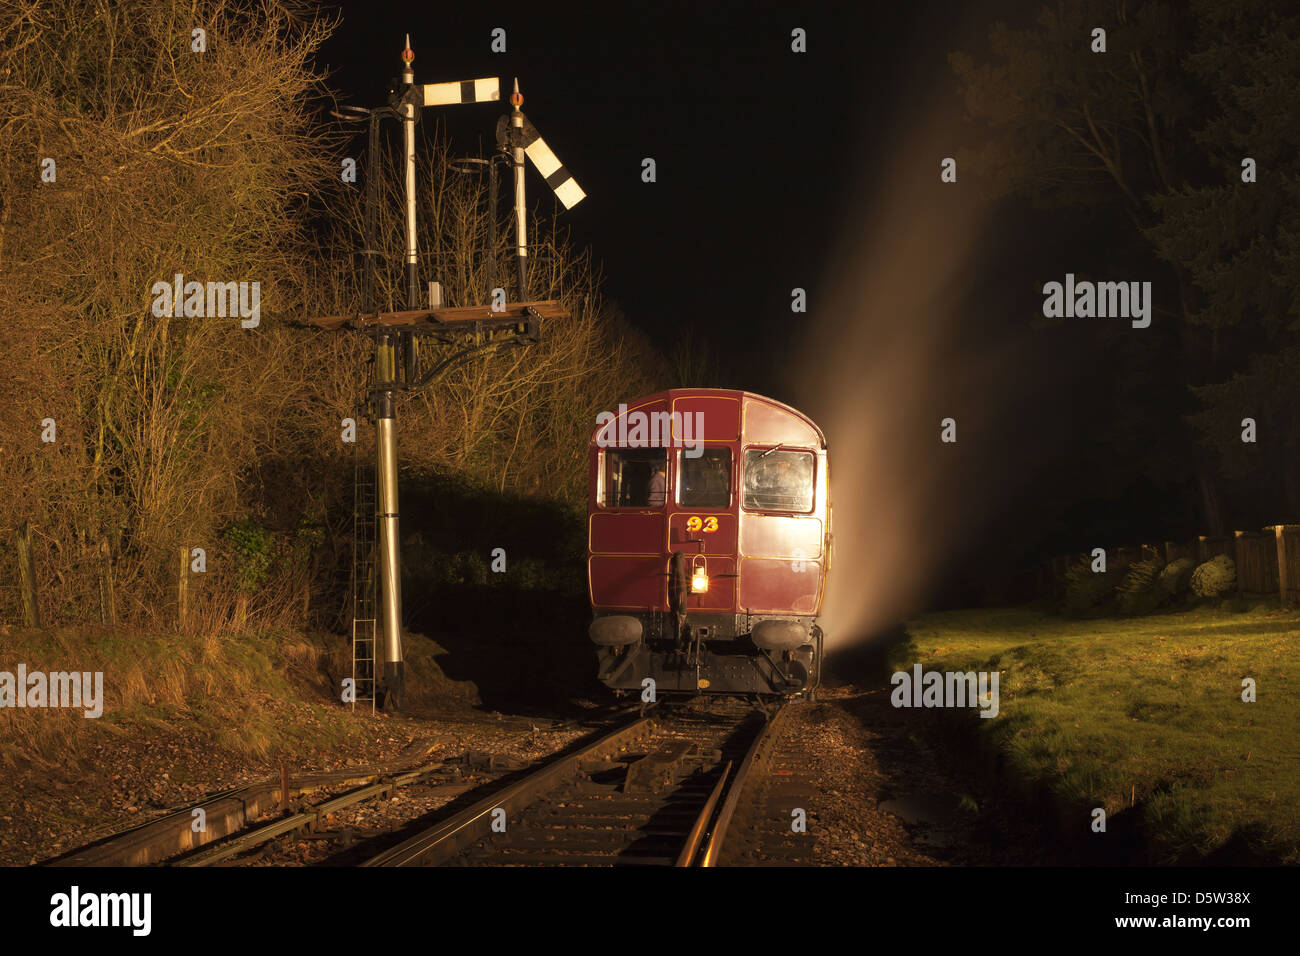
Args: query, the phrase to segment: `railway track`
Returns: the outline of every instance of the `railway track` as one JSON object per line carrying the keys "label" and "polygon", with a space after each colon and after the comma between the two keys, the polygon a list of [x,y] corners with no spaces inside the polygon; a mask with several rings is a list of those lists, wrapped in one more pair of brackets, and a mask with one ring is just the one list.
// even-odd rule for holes
{"label": "railway track", "polygon": [[[352,826],[331,830],[321,829],[337,813],[370,802],[414,792],[416,802],[431,797],[445,801],[501,778],[522,766],[517,759],[477,750],[435,761],[426,760],[433,747],[415,748],[405,757],[371,767],[289,776],[285,766],[279,780],[272,779],[213,794],[126,829],[107,834],[44,862],[48,866],[133,866],[162,864],[183,866],[240,865],[257,862],[266,851],[282,850],[295,840],[342,842],[344,848],[384,834]],[[589,718],[552,725],[550,730],[577,728],[594,719],[597,725],[625,722],[638,708],[625,707]]]}
{"label": "railway track", "polygon": [[789,774],[795,755],[781,740],[787,709],[772,716],[730,701],[714,701],[709,709],[663,709],[605,734],[588,747],[550,763],[466,809],[366,861],[363,866],[505,865],[602,866],[708,866],[747,862],[796,864],[811,862],[811,834],[792,830],[790,816],[776,817],[773,811],[793,796],[782,774]]}
{"label": "railway track", "polygon": [[816,838],[817,786],[807,770],[806,745],[790,733],[785,721],[792,715],[788,705],[776,715],[764,735],[751,749],[739,771],[740,784],[730,790],[713,827],[714,839],[706,849],[702,866],[789,866],[812,865]]}
{"label": "railway track", "polygon": [[[439,761],[401,772],[379,769],[319,773],[297,778],[291,785],[286,777],[278,786],[270,780],[219,793],[66,853],[45,863],[50,866],[141,866],[174,861],[178,856],[200,848],[195,865],[205,865],[210,854],[216,859],[225,859],[223,839],[230,837],[242,849],[262,842],[249,834],[278,835],[309,827],[320,818],[313,810],[327,812],[393,792],[395,788],[426,777],[442,767]],[[360,786],[313,808],[264,826],[257,822],[260,817],[316,791],[330,788]]]}
{"label": "railway track", "polygon": [[[791,704],[771,713],[715,697],[706,707],[660,707],[649,717],[631,712],[590,744],[527,771],[485,782],[494,791],[460,811],[373,857],[366,850],[367,834],[357,831],[358,846],[335,859],[336,865],[389,866],[443,865],[698,866],[812,863],[813,834],[791,828],[790,808],[806,809],[813,789],[799,777],[802,749],[784,730]],[[251,820],[276,803],[287,806],[285,794],[269,783],[217,796],[53,861],[53,865],[136,865],[163,862],[184,866],[236,865],[255,861],[273,841],[332,838],[321,826],[334,812],[408,788],[460,793],[474,801],[473,788],[444,778],[438,762],[398,771],[321,774],[294,784],[291,793],[351,784],[355,787],[312,805],[295,798],[292,812],[262,823]],[[210,824],[219,827],[204,839],[190,825],[197,808],[206,807]]]}

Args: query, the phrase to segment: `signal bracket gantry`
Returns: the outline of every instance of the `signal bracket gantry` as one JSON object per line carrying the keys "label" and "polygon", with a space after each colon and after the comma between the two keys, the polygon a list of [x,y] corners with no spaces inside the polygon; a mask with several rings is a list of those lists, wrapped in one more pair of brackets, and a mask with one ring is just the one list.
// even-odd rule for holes
{"label": "signal bracket gantry", "polygon": [[[489,306],[450,307],[313,317],[296,324],[325,331],[356,331],[375,340],[378,349],[384,338],[403,332],[440,345],[464,344],[458,351],[439,359],[429,355],[426,366],[398,367],[389,375],[379,368],[363,407],[372,409],[377,392],[414,392],[433,385],[457,365],[502,348],[523,347],[540,342],[545,320],[570,318],[570,313],[554,299],[533,302],[507,303],[496,309]],[[422,361],[428,352],[420,350]]]}
{"label": "signal bracket gantry", "polygon": [[[384,674],[382,696],[388,706],[400,708],[405,686],[401,638],[400,549],[398,531],[397,442],[395,428],[395,398],[397,393],[418,391],[435,383],[441,376],[463,362],[501,348],[526,346],[540,341],[545,320],[569,318],[570,313],[554,300],[506,304],[495,309],[489,306],[423,309],[315,317],[296,324],[326,331],[357,332],[375,340],[374,378],[363,407],[376,429],[376,520],[378,527],[379,579],[384,639],[383,648]],[[416,352],[424,361],[408,364],[397,362],[396,340],[399,333],[449,346],[462,343],[462,347],[439,360],[429,349]]]}
{"label": "signal bracket gantry", "polygon": [[[415,124],[420,110],[425,107],[500,100],[499,79],[491,78],[415,85],[409,34],[401,58],[404,67],[387,106],[371,110],[353,108],[339,118],[369,117],[363,256],[367,259],[364,299],[368,312],[308,319],[301,324],[324,330],[359,330],[374,338],[374,382],[368,394],[367,413],[376,426],[376,513],[383,640],[384,697],[399,708],[404,694],[404,666],[402,648],[395,393],[426,387],[460,362],[501,347],[526,345],[539,340],[544,319],[568,317],[556,301],[529,301],[527,294],[523,165],[526,154],[567,209],[586,196],[522,113],[517,79],[512,100],[513,112],[504,119],[511,128],[508,147],[515,170],[519,302],[443,309],[440,295],[431,294],[428,308],[420,308],[415,188]],[[378,310],[378,274],[383,261],[378,232],[379,127],[383,118],[396,118],[403,127],[405,195],[405,269],[407,310],[389,313]],[[422,369],[419,343],[427,338],[445,345],[467,342],[461,349]]]}
{"label": "signal bracket gantry", "polygon": [[[394,393],[399,389],[403,375],[409,385],[419,377],[418,341],[410,322],[387,322],[375,311],[372,334],[375,344],[375,380],[368,406],[376,427],[376,520],[378,531],[380,606],[382,622],[383,697],[394,709],[400,708],[404,695],[405,675],[401,631],[402,614]],[[408,34],[401,56],[403,70],[386,108],[349,111],[369,118],[368,164],[363,253],[368,260],[365,288],[365,306],[375,308],[378,301],[377,273],[382,260],[378,235],[379,123],[384,117],[399,119],[403,130],[405,197],[405,273],[408,310],[420,311],[415,185],[415,123],[421,107],[499,100],[499,79],[493,78],[423,85],[414,84],[413,53]],[[307,320],[307,324],[323,327],[319,321]]]}

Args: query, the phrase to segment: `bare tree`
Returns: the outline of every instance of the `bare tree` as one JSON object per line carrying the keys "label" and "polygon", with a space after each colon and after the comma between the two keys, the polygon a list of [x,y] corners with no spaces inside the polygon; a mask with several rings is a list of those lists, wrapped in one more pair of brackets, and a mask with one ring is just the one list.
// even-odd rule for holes
{"label": "bare tree", "polygon": [[[126,610],[152,611],[178,545],[212,546],[215,529],[241,510],[239,477],[269,441],[268,427],[287,402],[275,333],[242,327],[238,318],[156,316],[155,284],[182,273],[187,281],[259,283],[261,309],[271,315],[295,298],[308,237],[304,229],[308,202],[331,177],[329,137],[311,122],[310,99],[321,91],[310,59],[331,27],[292,2],[137,0],[91,6],[71,0],[23,4],[3,22],[0,105],[0,304],[9,320],[0,343],[0,362],[20,393],[0,420],[0,480],[10,492],[0,504],[0,527],[29,517],[48,545],[41,566],[53,577],[45,591],[52,610],[77,611],[90,581],[72,558],[106,538],[113,572],[130,595]],[[56,422],[57,441],[42,443],[40,421]]]}

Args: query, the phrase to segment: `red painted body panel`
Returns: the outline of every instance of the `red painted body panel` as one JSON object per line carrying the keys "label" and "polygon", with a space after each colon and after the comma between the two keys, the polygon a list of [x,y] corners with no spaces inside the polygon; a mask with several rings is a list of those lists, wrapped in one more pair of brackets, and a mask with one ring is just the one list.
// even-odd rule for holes
{"label": "red painted body panel", "polygon": [[666,606],[667,564],[663,557],[611,556],[593,555],[589,560],[589,584],[593,594],[600,594],[607,603],[601,604],[603,608],[640,609]]}
{"label": "red painted body panel", "polygon": [[[688,557],[696,554],[715,555],[722,554],[736,556],[738,517],[735,513],[716,508],[675,510],[669,517],[669,528],[668,551],[682,550]],[[688,526],[692,519],[700,519],[698,529],[689,531]]]}
{"label": "red painted body panel", "polygon": [[[734,443],[739,439],[741,423],[741,393],[721,393],[710,395],[700,394],[705,390],[691,390],[684,392],[672,392],[672,411],[684,414],[702,414],[704,425],[703,439],[708,442]],[[700,437],[698,433],[693,437]]]}
{"label": "red painted body panel", "polygon": [[662,512],[634,512],[624,511],[620,513],[614,512],[593,513],[589,517],[589,550],[596,554],[633,554],[637,555],[658,554],[662,551],[664,519]]}
{"label": "red painted body panel", "polygon": [[[754,612],[814,615],[819,611],[826,570],[830,509],[825,437],[815,423],[793,408],[752,393],[717,389],[681,389],[630,400],[599,423],[589,447],[589,592],[595,610],[668,611],[668,570],[673,552],[680,550],[690,564],[703,564],[709,578],[709,591],[689,596],[688,610],[739,613]],[[746,449],[813,453],[813,509],[807,513],[747,510],[742,507]],[[652,427],[669,436],[666,501],[661,506],[607,507],[602,500],[611,477],[604,453],[617,447],[645,447],[634,443],[646,440],[645,417],[662,416]],[[705,452],[730,450],[729,503],[724,507],[685,507],[680,504],[683,444],[701,443]]]}

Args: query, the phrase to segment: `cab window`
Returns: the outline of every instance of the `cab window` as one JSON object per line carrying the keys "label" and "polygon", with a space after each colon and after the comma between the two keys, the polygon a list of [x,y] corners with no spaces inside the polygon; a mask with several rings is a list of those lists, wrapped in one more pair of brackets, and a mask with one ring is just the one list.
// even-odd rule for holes
{"label": "cab window", "polygon": [[814,487],[814,456],[811,452],[780,449],[779,447],[771,449],[749,449],[745,450],[742,504],[745,509],[754,511],[811,512],[813,507]]}
{"label": "cab window", "polygon": [[684,451],[680,453],[678,464],[678,503],[684,508],[727,508],[730,504],[731,470],[731,452],[729,448],[704,449],[702,454],[693,458]]}
{"label": "cab window", "polygon": [[603,507],[662,507],[666,500],[667,479],[666,474],[667,452],[662,449],[609,449],[604,452],[603,491],[600,503]]}

